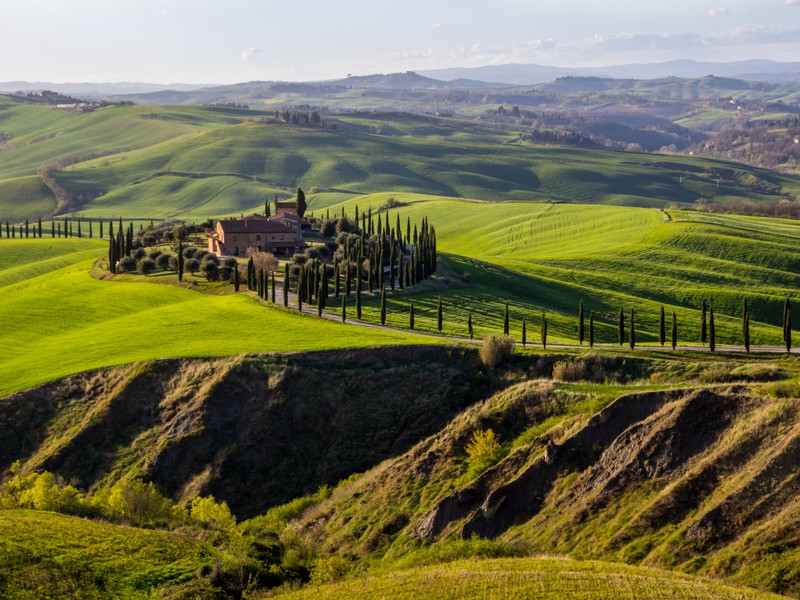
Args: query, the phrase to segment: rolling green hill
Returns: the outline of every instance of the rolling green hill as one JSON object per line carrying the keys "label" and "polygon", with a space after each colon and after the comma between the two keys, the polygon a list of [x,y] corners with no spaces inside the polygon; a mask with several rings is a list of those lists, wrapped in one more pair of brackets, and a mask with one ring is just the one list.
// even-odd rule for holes
{"label": "rolling green hill", "polygon": [[742,588],[731,587],[705,579],[651,569],[594,561],[577,561],[558,558],[465,560],[350,579],[341,583],[324,585],[310,585],[297,592],[286,594],[287,600],[304,598],[325,599],[356,597],[366,600],[388,598],[403,599],[428,598],[432,600],[445,599],[490,598],[587,599],[647,598],[651,599],[674,598],[712,599],[781,598],[775,595]]}
{"label": "rolling green hill", "polygon": [[4,597],[21,599],[52,598],[150,598],[152,589],[191,581],[199,570],[211,568],[219,554],[215,548],[184,535],[99,522],[47,512],[20,510],[0,510],[0,588]]}
{"label": "rolling green hill", "polygon": [[60,167],[50,174],[70,196],[69,206],[87,216],[142,218],[182,217],[195,219],[260,210],[266,196],[292,194],[297,185],[314,192],[310,198],[312,210],[358,195],[389,190],[491,200],[546,200],[644,206],[692,203],[704,197],[722,203],[735,200],[774,201],[800,191],[799,179],[732,163],[688,157],[670,157],[603,150],[520,145],[514,134],[471,125],[456,125],[438,119],[405,115],[336,116],[336,130],[290,126],[275,120],[273,112],[213,107],[107,107],[85,114],[8,101],[0,103],[0,130],[7,135],[0,165],[0,220],[39,216],[55,203],[52,193],[32,179],[43,165]]}

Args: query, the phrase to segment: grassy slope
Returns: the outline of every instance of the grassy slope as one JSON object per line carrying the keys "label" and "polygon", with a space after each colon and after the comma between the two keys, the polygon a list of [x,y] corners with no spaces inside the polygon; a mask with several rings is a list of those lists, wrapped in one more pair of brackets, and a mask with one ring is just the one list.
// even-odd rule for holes
{"label": "grassy slope", "polygon": [[[471,309],[477,337],[502,330],[504,302],[510,302],[513,335],[519,340],[522,317],[527,318],[528,340],[539,340],[540,312],[548,312],[550,340],[575,340],[578,299],[585,300],[586,319],[593,310],[598,343],[616,343],[616,323],[620,306],[636,309],[640,342],[655,342],[660,306],[664,303],[668,316],[677,311],[680,342],[696,342],[701,298],[707,298],[714,304],[718,344],[740,344],[741,301],[746,293],[751,306],[751,338],[753,343],[779,345],[783,298],[797,298],[800,224],[787,220],[633,208],[537,203],[483,203],[400,194],[375,194],[330,207],[335,213],[343,207],[348,215],[383,206],[390,197],[404,204],[390,211],[390,224],[394,227],[397,214],[405,231],[407,217],[417,223],[426,215],[436,227],[440,250],[447,253],[441,279],[391,297],[388,321],[397,326],[407,327],[409,303],[414,301],[417,329],[435,330],[435,305],[440,294],[445,302],[445,330],[457,335],[467,335],[467,314]],[[372,300],[366,314],[377,320],[377,303]]]}
{"label": "grassy slope", "polygon": [[625,597],[654,599],[679,597],[700,599],[767,598],[779,598],[773,595],[741,588],[735,588],[704,579],[652,569],[594,561],[578,561],[556,558],[531,558],[527,559],[500,559],[466,560],[351,579],[340,583],[321,586],[310,585],[300,591],[288,594],[285,598],[333,598],[356,597],[367,600],[390,597],[400,599],[424,597],[429,599],[494,598],[577,598],[610,599]]}
{"label": "grassy slope", "polygon": [[[281,352],[346,347],[357,347],[426,341],[418,336],[345,326],[261,305],[246,295],[206,295],[174,286],[132,282],[110,282],[95,280],[88,273],[93,261],[108,246],[98,240],[6,240],[2,242],[0,321],[15,324],[0,332],[0,396],[65,375],[94,368],[165,356],[218,356],[255,352]],[[20,281],[20,267],[10,266],[13,256],[28,253],[30,248],[38,275],[30,278],[30,270],[24,269],[27,279]]]}
{"label": "grassy slope", "polygon": [[217,552],[208,545],[176,534],[97,522],[79,518],[39,511],[3,510],[0,514],[0,584],[4,597],[23,598],[148,598],[152,588],[192,580],[199,568],[212,566]]}
{"label": "grassy slope", "polygon": [[[87,114],[8,102],[0,104],[0,129],[13,135],[0,167],[0,196],[0,219],[37,216],[52,198],[40,188],[27,215],[22,215],[14,197],[18,179],[35,176],[40,165],[63,160],[84,160],[55,175],[60,184],[74,195],[86,215],[156,218],[178,215],[195,219],[260,209],[266,196],[290,193],[296,186],[326,190],[316,197],[317,206],[340,200],[342,191],[351,195],[390,190],[498,200],[548,199],[608,204],[663,205],[672,202],[693,202],[702,196],[723,202],[730,199],[775,200],[742,183],[737,173],[751,173],[753,182],[769,182],[791,193],[800,189],[798,179],[740,165],[689,157],[672,157],[583,149],[510,145],[508,134],[477,127],[449,127],[447,123],[419,117],[353,117],[352,123],[373,128],[381,135],[343,133],[248,121],[268,118],[274,113],[206,107],[110,107]],[[171,177],[153,177],[171,171]]]}

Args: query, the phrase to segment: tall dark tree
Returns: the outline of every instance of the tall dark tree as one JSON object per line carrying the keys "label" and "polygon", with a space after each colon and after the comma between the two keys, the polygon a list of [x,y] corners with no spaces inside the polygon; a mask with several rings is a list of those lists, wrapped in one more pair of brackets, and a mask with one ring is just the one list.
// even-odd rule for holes
{"label": "tall dark tree", "polygon": [[470,339],[473,339],[474,334],[473,329],[472,312],[470,312],[468,316],[468,331]]}
{"label": "tall dark tree", "polygon": [[666,341],[666,332],[665,313],[665,309],[662,303],[660,311],[659,332],[659,341],[661,346],[664,346]]}
{"label": "tall dark tree", "polygon": [[274,305],[276,301],[276,291],[275,274],[274,269],[271,274],[271,301]]}
{"label": "tall dark tree", "polygon": [[742,334],[743,344],[747,353],[750,351],[749,319],[749,311],[746,299],[744,299],[743,302],[742,329]]}
{"label": "tall dark tree", "polygon": [[594,323],[593,312],[590,312],[589,321],[589,343],[591,349],[594,345]]}
{"label": "tall dark tree", "polygon": [[584,307],[583,300],[580,300],[579,306],[579,310],[578,321],[579,319],[578,328],[578,336],[579,344],[582,345],[584,340],[585,333],[584,318]]}
{"label": "tall dark tree", "polygon": [[296,208],[298,216],[302,219],[307,209],[307,204],[306,200],[305,195],[302,189],[298,187],[296,197]]}
{"label": "tall dark tree", "polygon": [[361,320],[362,317],[361,288],[360,284],[356,289],[356,315],[358,320]]}
{"label": "tall dark tree", "polygon": [[25,220],[25,230],[24,228],[25,233],[25,237],[26,239],[29,238],[29,222],[27,218]]}
{"label": "tall dark tree", "polygon": [[380,316],[381,324],[385,326],[386,314],[386,292],[385,288],[381,288],[380,312]]}
{"label": "tall dark tree", "polygon": [[524,348],[526,345],[526,320],[523,316],[522,327],[521,335],[522,339],[522,344]]}
{"label": "tall dark tree", "polygon": [[415,324],[415,319],[414,306],[413,301],[411,304],[410,302],[409,317],[409,326],[410,330],[414,330]]}
{"label": "tall dark tree", "polygon": [[253,291],[256,287],[255,272],[254,258],[251,255],[247,263],[247,285],[249,290]]}
{"label": "tall dark tree", "polygon": [[707,315],[707,301],[703,298],[701,308],[701,344],[705,346],[708,340]]}
{"label": "tall dark tree", "polygon": [[297,289],[297,303],[298,311],[302,312],[303,293],[304,287],[308,278],[304,276],[304,269],[301,268],[298,274]]}
{"label": "tall dark tree", "polygon": [[676,349],[678,333],[676,313],[673,311],[672,319],[671,334],[671,344],[673,351]]}
{"label": "tall dark tree", "polygon": [[[240,278],[239,273],[238,264],[233,267],[233,273],[234,293],[238,293],[240,289]],[[181,261],[179,257],[179,265]],[[180,250],[179,255],[180,257]]]}
{"label": "tall dark tree", "polygon": [[[178,278],[179,282],[182,282],[184,271],[184,261],[185,259],[183,253],[183,247],[182,242],[179,242],[178,249],[178,254],[177,258],[178,264]],[[102,220],[101,222],[101,228],[102,226]],[[238,272],[238,266],[237,269]]]}
{"label": "tall dark tree", "polygon": [[[42,236],[42,220],[40,216],[38,219],[38,236],[41,240]],[[91,236],[91,227],[90,229],[90,238]]]}
{"label": "tall dark tree", "polygon": [[[93,223],[90,219],[88,223],[89,225],[89,238],[92,239],[93,237]],[[40,238],[41,236],[41,231],[40,233]]]}
{"label": "tall dark tree", "polygon": [[631,349],[635,349],[635,318],[634,311],[632,308],[630,313],[629,334],[629,345]]}
{"label": "tall dark tree", "polygon": [[545,314],[543,311],[541,321],[541,336],[543,349],[546,349],[548,328],[547,319]]}
{"label": "tall dark tree", "polygon": [[341,317],[342,323],[345,323],[346,321],[347,306],[346,301],[347,303],[347,298],[344,294],[341,299]]}
{"label": "tall dark tree", "polygon": [[509,314],[509,307],[507,301],[504,306],[504,335],[508,336],[510,331]]}
{"label": "tall dark tree", "polygon": [[443,309],[441,295],[438,299],[437,310],[437,328],[440,333],[443,328]]}
{"label": "tall dark tree", "polygon": [[789,298],[786,298],[784,306],[784,337],[783,335],[784,342],[787,352],[791,352],[792,340],[792,332],[791,309]]}
{"label": "tall dark tree", "polygon": [[623,307],[621,307],[618,318],[618,345],[623,345],[625,336],[624,327],[624,316]]}
{"label": "tall dark tree", "polygon": [[284,270],[283,295],[283,305],[288,308],[288,303],[290,280],[290,274],[288,261],[285,265]]}
{"label": "tall dark tree", "polygon": [[264,211],[265,217],[269,218],[270,216],[270,206],[269,197],[267,196],[265,200],[265,204]]}
{"label": "tall dark tree", "polygon": [[713,306],[709,306],[708,336],[709,349],[714,352],[716,343],[715,336],[715,332],[714,313]]}

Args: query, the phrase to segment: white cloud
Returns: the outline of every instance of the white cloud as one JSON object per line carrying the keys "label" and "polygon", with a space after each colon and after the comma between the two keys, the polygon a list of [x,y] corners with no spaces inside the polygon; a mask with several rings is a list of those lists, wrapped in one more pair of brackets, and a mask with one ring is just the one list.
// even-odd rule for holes
{"label": "white cloud", "polygon": [[787,26],[746,26],[737,28],[729,32],[712,35],[705,39],[705,44],[711,46],[748,44],[759,45],[789,43],[793,44],[800,43],[800,26],[795,25]]}
{"label": "white cloud", "polygon": [[785,6],[800,6],[800,0],[783,0],[782,5]]}
{"label": "white cloud", "polygon": [[630,51],[659,49],[666,50],[699,46],[703,44],[703,39],[699,34],[687,32],[637,33],[625,32],[606,34],[597,34],[584,40],[583,46],[590,49],[609,51]]}
{"label": "white cloud", "polygon": [[253,47],[245,50],[240,55],[242,60],[248,61],[252,61],[256,60],[260,57],[263,52],[262,48]]}
{"label": "white cloud", "polygon": [[443,24],[439,23],[435,23],[430,26],[433,30],[442,29],[445,27]]}
{"label": "white cloud", "polygon": [[713,8],[708,10],[708,17],[715,18],[720,18],[729,17],[733,14],[731,10],[727,8]]}

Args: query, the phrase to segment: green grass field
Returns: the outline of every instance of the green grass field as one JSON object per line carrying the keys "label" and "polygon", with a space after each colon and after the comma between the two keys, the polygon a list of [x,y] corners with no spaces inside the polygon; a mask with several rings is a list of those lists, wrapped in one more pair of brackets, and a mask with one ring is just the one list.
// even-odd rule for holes
{"label": "green grass field", "polygon": [[594,599],[643,598],[653,599],[672,598],[715,599],[780,598],[776,595],[728,586],[705,579],[653,569],[593,561],[577,561],[559,558],[518,558],[514,559],[474,559],[349,579],[339,583],[319,586],[309,585],[297,592],[286,594],[284,598],[362,598],[366,600],[386,598],[407,599],[424,597],[429,599],[506,598],[533,598],[552,599],[571,598]]}
{"label": "green grass field", "polygon": [[105,252],[107,244],[96,240],[44,239],[40,240],[3,240],[0,249],[0,319],[9,324],[0,335],[0,396],[76,372],[151,358],[181,356],[221,356],[245,353],[279,352],[426,342],[419,336],[346,326],[259,304],[252,296],[204,294],[171,285],[158,285],[147,282],[112,282],[93,279],[89,274],[93,261]]}
{"label": "green grass field", "polygon": [[513,134],[475,125],[454,126],[447,121],[404,115],[344,116],[336,119],[359,128],[357,133],[289,126],[274,122],[274,112],[213,107],[153,106],[108,107],[86,114],[0,100],[0,130],[10,135],[0,168],[0,220],[44,216],[53,205],[53,195],[36,183],[37,170],[43,165],[64,164],[64,169],[52,175],[72,196],[75,210],[92,217],[160,218],[176,216],[197,219],[260,210],[266,196],[291,195],[299,185],[309,190],[312,210],[352,197],[389,190],[488,200],[548,200],[619,205],[654,206],[688,203],[704,198],[724,203],[731,200],[774,201],[781,197],[760,192],[762,183],[792,195],[800,190],[800,179],[738,164],[687,157],[627,153],[607,150],[518,145]]}
{"label": "green grass field", "polygon": [[47,512],[23,510],[0,510],[0,589],[4,598],[151,598],[151,590],[165,585],[182,583],[194,579],[199,568],[211,568],[218,553],[213,547],[188,537],[168,532],[148,530],[94,521]]}

